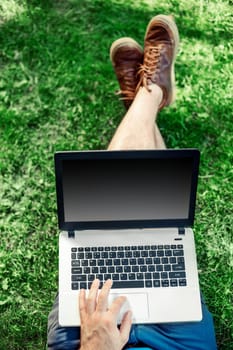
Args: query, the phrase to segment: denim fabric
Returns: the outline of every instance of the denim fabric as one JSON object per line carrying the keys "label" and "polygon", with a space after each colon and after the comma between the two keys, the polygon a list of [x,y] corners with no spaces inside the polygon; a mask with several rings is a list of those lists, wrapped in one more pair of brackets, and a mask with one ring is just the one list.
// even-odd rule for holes
{"label": "denim fabric", "polygon": [[79,348],[80,344],[80,328],[78,327],[61,327],[58,322],[58,294],[57,296],[52,309],[49,315],[48,320],[48,331],[47,344],[48,350],[76,350]]}
{"label": "denim fabric", "polygon": [[[137,325],[133,325],[131,329],[129,340],[125,348],[131,350],[181,350],[217,350],[213,321],[212,316],[208,310],[203,300],[202,301],[203,318],[201,322],[196,322],[164,324]],[[49,315],[48,322],[48,350],[77,350],[80,345],[80,327],[60,327],[58,323],[58,298],[57,296],[52,310]]]}

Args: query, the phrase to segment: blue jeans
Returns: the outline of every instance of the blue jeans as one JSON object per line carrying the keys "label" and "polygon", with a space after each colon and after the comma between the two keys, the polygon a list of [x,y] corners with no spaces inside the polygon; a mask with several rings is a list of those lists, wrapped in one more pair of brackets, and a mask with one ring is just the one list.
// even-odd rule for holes
{"label": "blue jeans", "polygon": [[[208,310],[203,300],[202,301],[203,320],[199,322],[178,323],[176,324],[172,323],[168,324],[133,325],[131,328],[130,337],[125,349],[156,350],[217,350],[213,321],[212,316]],[[80,343],[80,327],[60,327],[58,323],[58,298],[57,296],[52,310],[49,315],[48,322],[48,338],[47,342],[48,346],[48,350],[78,350]]]}

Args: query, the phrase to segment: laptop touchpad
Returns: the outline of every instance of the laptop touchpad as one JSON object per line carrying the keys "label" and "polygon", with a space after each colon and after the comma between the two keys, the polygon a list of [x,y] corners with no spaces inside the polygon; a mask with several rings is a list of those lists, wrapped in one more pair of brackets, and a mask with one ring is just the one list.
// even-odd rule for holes
{"label": "laptop touchpad", "polygon": [[138,322],[142,322],[146,320],[148,320],[149,315],[148,314],[148,300],[147,293],[124,293],[120,294],[116,293],[111,293],[109,296],[109,306],[113,301],[113,300],[122,295],[126,297],[127,299],[120,311],[120,315],[118,319],[119,324],[120,323],[122,319],[124,314],[129,310],[133,311],[132,312],[132,316],[133,322],[137,323]]}

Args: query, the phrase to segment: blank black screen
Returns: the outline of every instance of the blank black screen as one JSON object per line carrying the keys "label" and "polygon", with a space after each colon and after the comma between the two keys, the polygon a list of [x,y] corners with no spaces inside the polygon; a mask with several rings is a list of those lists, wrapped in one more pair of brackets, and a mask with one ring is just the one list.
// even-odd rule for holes
{"label": "blank black screen", "polygon": [[183,158],[181,159],[104,159],[90,160],[86,159],[72,160],[63,160],[62,165],[62,172],[64,211],[64,216],[65,222],[87,221],[147,220],[185,219],[189,217],[191,182],[193,166],[193,162],[191,158]]}

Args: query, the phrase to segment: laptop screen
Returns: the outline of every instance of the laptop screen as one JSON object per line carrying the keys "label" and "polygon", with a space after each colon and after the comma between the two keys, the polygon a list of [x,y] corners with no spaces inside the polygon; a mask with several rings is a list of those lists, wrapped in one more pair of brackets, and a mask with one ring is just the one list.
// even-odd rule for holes
{"label": "laptop screen", "polygon": [[79,227],[100,227],[116,226],[124,224],[130,227],[136,227],[140,224],[147,227],[151,225],[166,226],[177,222],[193,220],[197,179],[197,159],[199,152],[195,150],[166,150],[156,151],[121,151],[65,152],[57,153],[55,157],[57,161],[56,171],[59,214],[59,223],[70,228]]}

